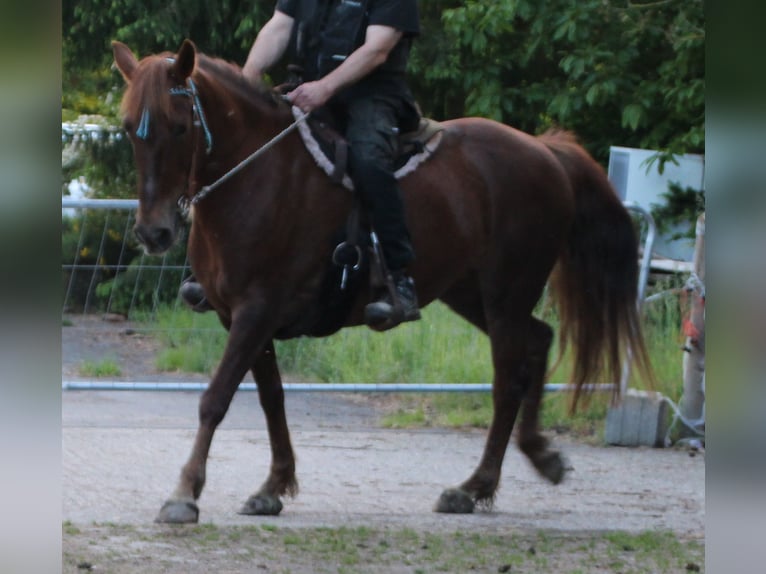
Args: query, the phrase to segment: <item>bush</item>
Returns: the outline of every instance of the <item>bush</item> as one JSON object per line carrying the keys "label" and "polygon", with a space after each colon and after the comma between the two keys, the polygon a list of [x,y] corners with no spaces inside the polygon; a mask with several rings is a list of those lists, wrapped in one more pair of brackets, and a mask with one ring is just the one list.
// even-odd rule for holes
{"label": "bush", "polygon": [[62,216],[62,262],[64,297],[63,305],[66,311],[78,311],[87,312],[104,309],[98,306],[95,291],[98,285],[115,277],[121,266],[132,259],[139,252],[136,245],[124,239],[133,218],[130,213],[124,212],[87,210],[79,217]]}
{"label": "bush", "polygon": [[[152,310],[160,303],[174,302],[183,276],[186,256],[184,239],[164,257],[155,259],[144,256],[132,233],[134,214],[126,210],[89,210],[75,216],[62,216],[62,256],[65,311],[130,313],[137,309]],[[115,120],[103,117],[79,116],[75,123],[62,132],[62,178],[66,194],[70,180],[81,178],[86,181],[90,189],[88,196],[95,198],[133,198],[135,191],[135,173],[131,146],[120,130],[112,124]]]}
{"label": "bush", "polygon": [[115,274],[112,278],[101,281],[95,289],[98,300],[109,312],[130,315],[134,310],[152,311],[162,304],[172,304],[177,298],[178,289],[184,277],[189,272],[185,270],[186,254],[185,241],[181,241],[162,257],[152,257],[141,254],[133,258],[125,270]]}

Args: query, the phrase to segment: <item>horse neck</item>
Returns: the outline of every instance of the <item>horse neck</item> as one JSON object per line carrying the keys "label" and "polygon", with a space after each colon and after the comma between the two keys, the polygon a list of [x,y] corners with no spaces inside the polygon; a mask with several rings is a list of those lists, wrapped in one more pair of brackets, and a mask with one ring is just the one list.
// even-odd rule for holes
{"label": "horse neck", "polygon": [[286,106],[275,106],[267,94],[244,94],[241,86],[237,89],[227,89],[225,84],[208,75],[200,75],[199,88],[201,102],[208,119],[213,145],[206,164],[215,171],[230,169],[245,157],[261,147],[289,124],[292,118]]}
{"label": "horse neck", "polygon": [[[278,242],[277,237],[286,240],[288,229],[304,226],[303,218],[296,218],[294,214],[310,214],[320,210],[329,215],[323,219],[333,228],[341,224],[343,213],[351,203],[347,194],[337,192],[306,150],[296,129],[264,155],[249,163],[235,176],[213,191],[196,208],[194,221],[201,233],[223,236],[232,233],[232,226],[247,229],[251,237],[265,235],[264,240]],[[269,94],[250,92],[258,88],[249,88],[240,82],[230,81],[231,86],[207,74],[199,80],[199,91],[205,111],[210,114],[210,126],[213,138],[213,150],[198,162],[202,165],[195,171],[198,186],[210,185],[262,147],[293,122],[294,118],[288,105],[275,102]],[[309,226],[321,235],[321,225],[312,222]]]}
{"label": "horse neck", "polygon": [[[194,178],[197,190],[214,183],[228,174],[243,161],[270,141],[294,120],[287,105],[275,104],[268,94],[248,93],[241,84],[229,87],[208,72],[201,72],[194,80],[197,84],[201,102],[212,136],[213,145],[209,155],[198,144],[195,157]],[[306,162],[296,161],[296,156],[309,155],[296,150],[296,142],[283,141],[268,153],[268,159],[258,158],[248,163],[233,177],[214,189],[196,208],[194,221],[209,231],[216,233],[226,232],[235,219],[243,226],[257,225],[262,229],[268,228],[277,211],[289,208],[284,196],[285,183],[295,163],[307,168]],[[269,218],[261,221],[268,214]]]}

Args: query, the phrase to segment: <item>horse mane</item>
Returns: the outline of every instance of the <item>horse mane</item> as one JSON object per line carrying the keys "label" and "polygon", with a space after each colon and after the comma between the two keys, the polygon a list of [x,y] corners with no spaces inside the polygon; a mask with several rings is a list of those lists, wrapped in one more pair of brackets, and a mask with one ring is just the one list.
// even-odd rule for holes
{"label": "horse mane", "polygon": [[[136,72],[128,85],[121,104],[121,112],[124,117],[128,112],[146,109],[153,115],[160,117],[169,117],[171,110],[171,89],[182,84],[168,75],[168,60],[176,56],[170,52],[163,52],[142,59],[139,63]],[[275,91],[262,83],[254,84],[243,76],[241,67],[233,63],[197,52],[195,69],[192,75],[193,80],[199,84],[203,84],[206,78],[213,78],[223,86],[229,95],[259,107],[266,105],[275,109],[282,103]]]}
{"label": "horse mane", "polygon": [[242,73],[242,69],[239,65],[222,59],[209,56],[198,51],[196,65],[199,72],[212,76],[223,85],[230,94],[240,99],[257,104],[266,104],[276,108],[279,104],[280,100],[275,91],[262,82],[254,83],[247,79]]}

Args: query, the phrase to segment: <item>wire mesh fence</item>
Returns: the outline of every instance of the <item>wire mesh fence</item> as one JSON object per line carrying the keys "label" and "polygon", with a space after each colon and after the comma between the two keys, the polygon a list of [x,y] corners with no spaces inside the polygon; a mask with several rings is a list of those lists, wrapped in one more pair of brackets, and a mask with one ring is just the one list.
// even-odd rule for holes
{"label": "wire mesh fence", "polygon": [[185,237],[181,237],[177,245],[163,256],[147,256],[132,236],[137,200],[70,200],[62,198],[62,269],[64,286],[62,308],[64,313],[103,314],[118,314],[127,318],[154,313],[161,304],[177,304],[176,296],[180,284],[190,272],[185,250]]}
{"label": "wire mesh fence", "polygon": [[[62,232],[63,324],[67,331],[66,341],[85,339],[98,342],[114,336],[114,321],[127,322],[128,326],[122,329],[125,351],[124,362],[147,359],[131,357],[128,349],[149,339],[164,339],[170,347],[198,345],[200,361],[214,364],[219,357],[206,357],[205,353],[213,353],[212,338],[226,336],[211,314],[205,317],[187,313],[184,322],[169,323],[156,321],[158,314],[174,313],[183,306],[178,297],[178,290],[182,282],[191,272],[185,250],[186,232],[182,234],[175,247],[162,256],[147,256],[133,237],[132,228],[135,222],[137,200],[99,200],[62,198]],[[63,386],[70,389],[101,388],[115,390],[133,390],[155,388],[178,390],[195,390],[203,388],[209,372],[199,376],[156,374],[161,369],[149,368],[155,375],[111,376],[108,371],[89,376],[87,372],[64,372]],[[286,390],[405,391],[449,391],[465,392],[489,390],[489,384],[452,385],[380,385],[376,383],[348,385],[349,381],[339,381],[339,385],[286,384]],[[641,271],[640,300],[646,283],[653,232],[652,224],[644,245]],[[565,390],[566,384],[548,384],[547,391]],[[626,365],[622,386],[626,384],[628,370]],[[599,385],[607,391],[613,385]],[[64,355],[68,351],[65,341]]]}

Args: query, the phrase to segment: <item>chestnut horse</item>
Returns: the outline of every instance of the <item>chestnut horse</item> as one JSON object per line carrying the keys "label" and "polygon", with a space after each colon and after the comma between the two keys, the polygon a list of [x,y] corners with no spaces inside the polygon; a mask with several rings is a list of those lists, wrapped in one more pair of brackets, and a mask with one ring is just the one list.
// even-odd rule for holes
{"label": "chestnut horse", "polygon": [[[459,486],[444,490],[434,509],[441,512],[472,512],[478,503],[490,504],[499,483],[501,466],[517,415],[522,410],[517,445],[543,477],[555,484],[564,479],[565,465],[537,428],[553,329],[531,314],[548,280],[559,310],[561,347],[573,345],[575,398],[585,382],[618,381],[623,359],[628,353],[643,371],[650,372],[637,309],[637,242],[632,221],[600,167],[568,133],[549,133],[537,138],[488,119],[464,118],[445,122],[440,147],[430,159],[400,181],[416,259],[411,268],[421,306],[438,299],[489,336],[494,369],[493,392],[494,413],[482,458],[472,475]],[[267,422],[272,459],[266,482],[244,503],[241,514],[279,514],[282,496],[296,495],[295,461],[284,409],[284,394],[272,340],[310,333],[327,308],[323,290],[337,236],[352,209],[353,196],[321,171],[294,130],[192,206],[188,253],[192,269],[229,335],[223,357],[199,405],[199,426],[193,446],[176,488],[156,518],[162,522],[197,522],[211,440],[246,372],[252,371]],[[114,59],[128,85],[122,102],[123,126],[132,142],[138,177],[137,237],[149,254],[161,254],[175,242],[180,226],[179,204],[220,178],[294,121],[290,106],[269,89],[245,80],[238,66],[200,54],[188,39],[176,54],[164,53],[137,60],[126,45],[113,42]],[[360,288],[338,327],[361,325],[369,290]]]}

